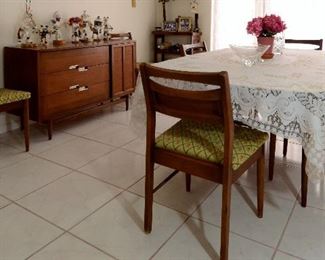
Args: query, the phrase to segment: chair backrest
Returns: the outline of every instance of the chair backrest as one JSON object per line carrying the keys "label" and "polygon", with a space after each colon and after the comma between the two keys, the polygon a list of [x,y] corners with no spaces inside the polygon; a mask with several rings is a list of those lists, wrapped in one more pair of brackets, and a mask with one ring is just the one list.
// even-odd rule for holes
{"label": "chair backrest", "polygon": [[110,39],[117,39],[126,40],[124,39],[132,40],[132,36],[131,32],[126,32],[128,33],[111,33],[110,35]]}
{"label": "chair backrest", "polygon": [[192,55],[193,54],[203,52],[207,52],[207,47],[205,42],[203,40],[203,42],[192,44],[185,44],[181,45],[181,48],[180,52],[182,56]]}
{"label": "chair backrest", "polygon": [[[232,154],[232,147],[234,126],[232,114],[232,109],[228,73],[224,71],[215,73],[185,72],[158,68],[148,64],[142,63],[140,67],[141,74],[145,97],[147,110],[147,142],[154,143],[156,118],[156,112],[179,118],[210,123],[221,123],[224,127],[224,151],[231,162]],[[172,82],[168,79],[219,86],[212,90],[201,90],[203,91],[177,89],[159,82],[167,78],[167,82]]]}
{"label": "chair backrest", "polygon": [[323,39],[310,40],[294,39],[285,39],[285,43],[289,43],[290,45],[290,43],[303,44],[311,44],[317,46],[319,47],[314,49],[317,50],[322,50],[323,43]]}

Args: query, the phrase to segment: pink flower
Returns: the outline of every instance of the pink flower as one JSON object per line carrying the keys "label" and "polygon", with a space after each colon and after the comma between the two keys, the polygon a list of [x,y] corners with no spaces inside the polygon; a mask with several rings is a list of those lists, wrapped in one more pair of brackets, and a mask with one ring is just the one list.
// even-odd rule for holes
{"label": "pink flower", "polygon": [[253,20],[249,22],[248,21],[247,27],[246,29],[249,34],[252,34],[258,36],[260,35],[263,29],[263,18],[259,17],[255,18],[253,18]]}
{"label": "pink flower", "polygon": [[277,33],[284,31],[286,28],[286,24],[282,21],[280,16],[277,16],[273,14],[269,15],[267,15],[262,18],[262,17],[253,18],[252,20],[248,22],[246,30],[247,30],[247,33],[252,34],[258,37],[261,36],[267,36],[269,37],[274,35]]}

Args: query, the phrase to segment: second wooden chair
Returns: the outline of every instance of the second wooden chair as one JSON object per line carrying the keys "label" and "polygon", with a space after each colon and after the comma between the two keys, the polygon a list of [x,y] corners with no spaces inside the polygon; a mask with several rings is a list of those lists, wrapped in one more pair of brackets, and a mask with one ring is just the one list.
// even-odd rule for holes
{"label": "second wooden chair", "polygon": [[192,44],[185,44],[181,45],[181,49],[180,52],[182,56],[185,56],[194,54],[202,52],[207,52],[207,47],[205,42],[203,40],[203,42]]}

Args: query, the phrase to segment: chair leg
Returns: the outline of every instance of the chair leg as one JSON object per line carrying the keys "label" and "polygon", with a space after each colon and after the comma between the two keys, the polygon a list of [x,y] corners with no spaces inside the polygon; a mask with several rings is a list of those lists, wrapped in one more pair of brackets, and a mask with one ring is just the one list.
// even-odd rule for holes
{"label": "chair leg", "polygon": [[187,173],[185,173],[186,179],[186,191],[189,192],[191,191],[191,175]]}
{"label": "chair leg", "polygon": [[30,151],[29,150],[29,137],[30,133],[29,128],[29,103],[28,99],[26,100],[24,100],[23,109],[23,127],[24,131],[25,145],[26,152]]}
{"label": "chair leg", "polygon": [[154,171],[154,165],[153,161],[150,160],[152,159],[147,157],[146,162],[146,166],[145,187],[145,208],[144,225],[144,229],[146,233],[150,233],[152,229],[152,213],[153,201],[153,197]]}
{"label": "chair leg", "polygon": [[270,141],[269,158],[269,180],[273,180],[274,172],[275,157],[276,141],[276,135],[275,135],[271,133],[270,137]]}
{"label": "chair leg", "polygon": [[229,244],[230,221],[231,193],[231,184],[229,180],[229,184],[223,184],[222,199],[222,210],[221,231],[221,241],[220,256],[220,260],[227,260],[228,258]]}
{"label": "chair leg", "polygon": [[288,141],[289,140],[285,138],[283,141],[284,142],[283,147],[283,156],[286,157],[287,153]]}
{"label": "chair leg", "polygon": [[306,162],[307,160],[304,151],[304,149],[302,149],[302,156],[301,173],[301,205],[302,207],[306,207],[307,203],[307,199],[308,183],[308,177],[306,173]]}
{"label": "chair leg", "polygon": [[263,216],[264,198],[264,169],[265,165],[264,150],[264,146],[263,149],[263,155],[258,159],[257,164],[257,216],[260,218],[264,217]]}

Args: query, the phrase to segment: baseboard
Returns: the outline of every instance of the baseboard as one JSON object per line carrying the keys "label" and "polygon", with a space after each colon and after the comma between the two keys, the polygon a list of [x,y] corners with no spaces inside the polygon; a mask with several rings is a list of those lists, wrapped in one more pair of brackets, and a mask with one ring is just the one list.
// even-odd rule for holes
{"label": "baseboard", "polygon": [[0,134],[16,129],[20,127],[20,118],[16,116],[7,114],[5,113],[0,113]]}

